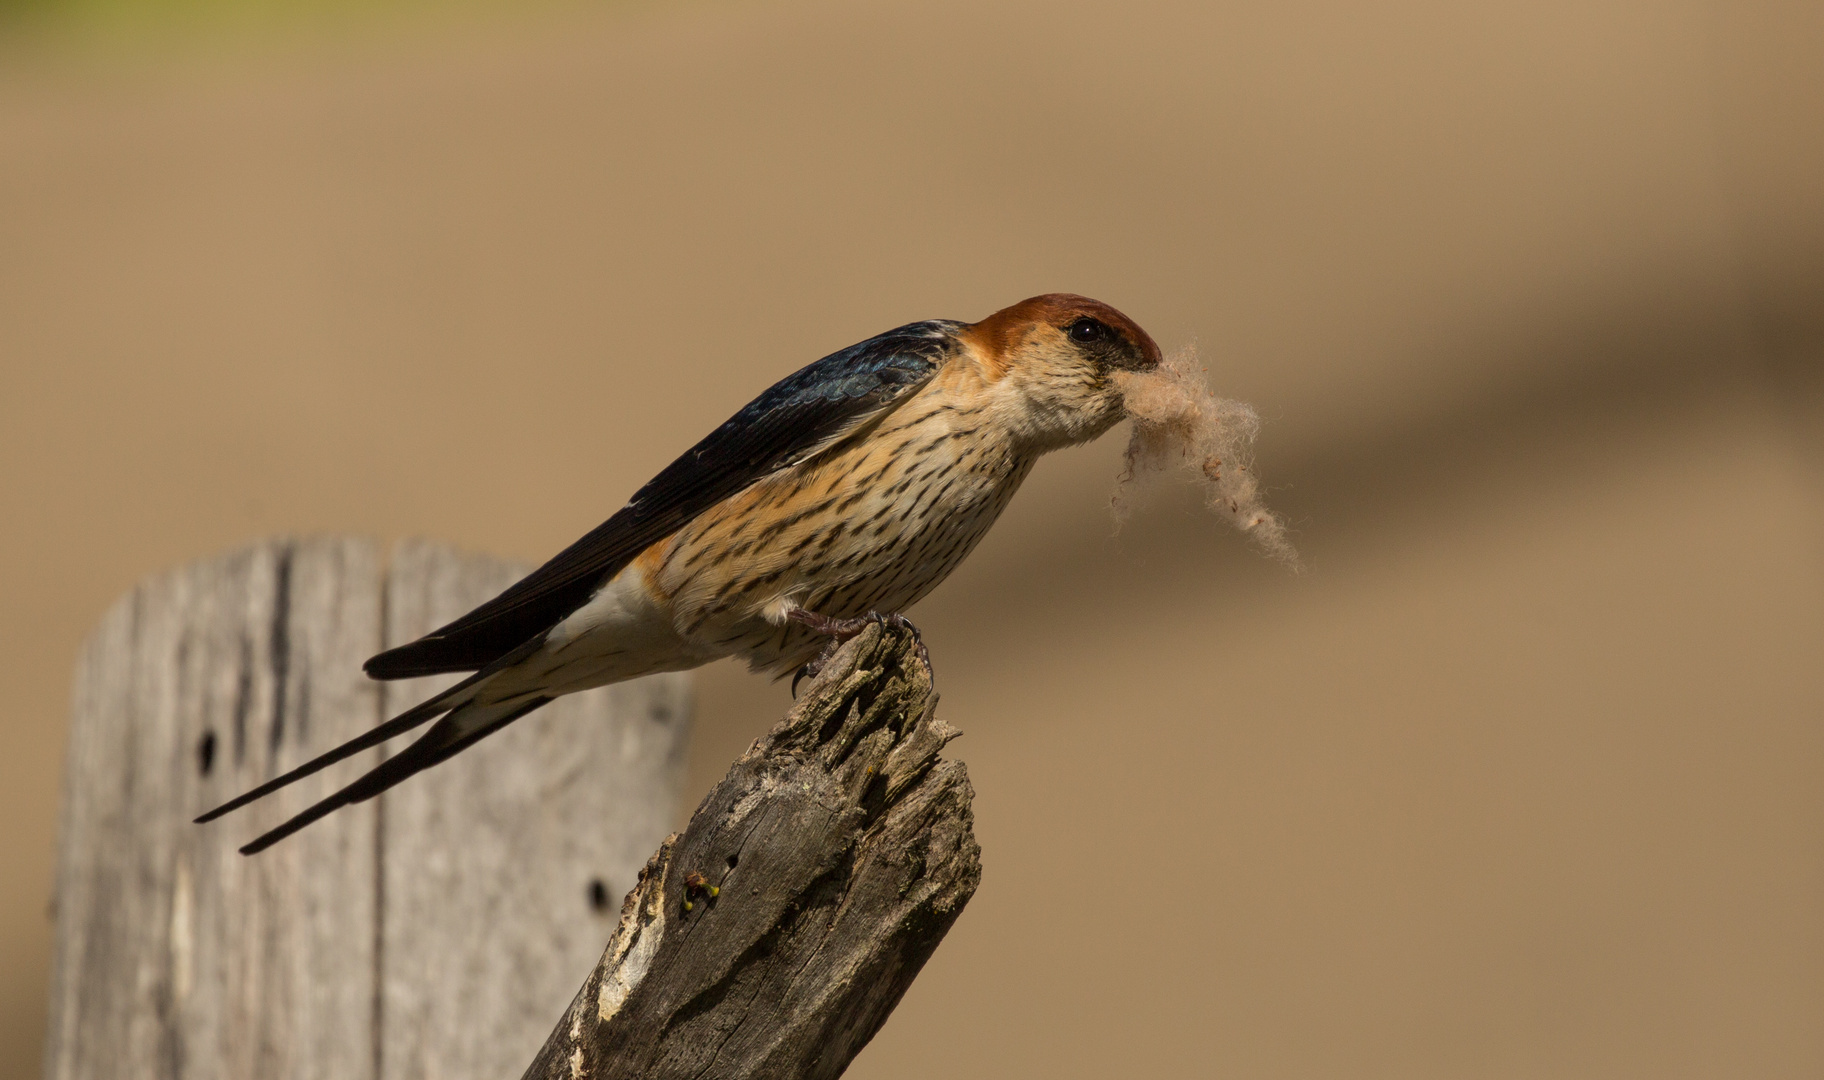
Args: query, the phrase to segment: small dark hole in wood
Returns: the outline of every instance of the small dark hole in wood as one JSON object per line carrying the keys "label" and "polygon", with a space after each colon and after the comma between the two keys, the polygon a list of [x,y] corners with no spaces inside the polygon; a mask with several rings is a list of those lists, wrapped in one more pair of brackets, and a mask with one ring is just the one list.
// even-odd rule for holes
{"label": "small dark hole in wood", "polygon": [[738,864],[738,855],[731,853],[726,859],[726,864],[732,871]]}
{"label": "small dark hole in wood", "polygon": [[215,757],[217,745],[217,737],[212,729],[205,731],[198,744],[197,752],[200,772],[202,776],[207,777],[211,772]]}
{"label": "small dark hole in wood", "polygon": [[602,879],[598,878],[591,881],[588,888],[589,902],[592,909],[598,912],[606,911],[609,905],[610,899],[606,884]]}

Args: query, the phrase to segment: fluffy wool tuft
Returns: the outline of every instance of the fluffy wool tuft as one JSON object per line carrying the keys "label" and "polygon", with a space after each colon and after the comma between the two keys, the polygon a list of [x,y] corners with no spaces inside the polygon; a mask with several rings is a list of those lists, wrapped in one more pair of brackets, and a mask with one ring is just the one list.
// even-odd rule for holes
{"label": "fluffy wool tuft", "polygon": [[1261,423],[1250,405],[1216,396],[1207,385],[1193,349],[1188,346],[1172,353],[1152,372],[1116,372],[1115,380],[1132,423],[1132,435],[1125,454],[1125,467],[1112,502],[1118,520],[1131,510],[1133,484],[1142,476],[1182,462],[1195,470],[1206,490],[1208,504],[1252,538],[1267,554],[1297,569],[1299,556],[1287,537],[1284,524],[1262,504],[1249,450]]}

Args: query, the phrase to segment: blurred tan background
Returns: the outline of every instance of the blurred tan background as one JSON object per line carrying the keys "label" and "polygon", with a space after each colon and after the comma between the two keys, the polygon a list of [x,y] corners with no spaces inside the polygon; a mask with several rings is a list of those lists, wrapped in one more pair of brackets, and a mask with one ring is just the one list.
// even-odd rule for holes
{"label": "blurred tan background", "polygon": [[[0,46],[0,672],[7,751],[0,755],[0,1074],[36,1076],[48,963],[50,881],[69,675],[78,644],[107,605],[143,575],[277,532],[425,535],[538,561],[601,520],[650,474],[779,375],[859,338],[918,317],[975,318],[1038,291],[1077,290],[1119,305],[1170,348],[1195,339],[1218,387],[1268,417],[1259,465],[1310,564],[1298,578],[1259,558],[1172,483],[1117,532],[1107,510],[1121,438],[1048,459],[987,542],[917,616],[976,786],[982,890],[853,1076],[1818,1077],[1824,1066],[1824,7],[1766,2],[1267,4],[765,0],[380,18],[299,43],[275,36],[138,52],[21,34]],[[727,664],[704,671],[691,785],[700,794],[789,699]]]}

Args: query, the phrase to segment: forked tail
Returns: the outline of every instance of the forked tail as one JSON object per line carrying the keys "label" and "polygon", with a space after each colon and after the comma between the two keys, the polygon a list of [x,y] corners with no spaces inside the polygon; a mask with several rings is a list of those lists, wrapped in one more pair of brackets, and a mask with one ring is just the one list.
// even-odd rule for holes
{"label": "forked tail", "polygon": [[441,720],[412,744],[351,783],[240,848],[242,854],[255,854],[341,807],[370,799],[414,774],[439,763],[477,741],[552,700],[545,696],[517,696],[498,701],[478,701],[482,685],[502,664],[485,669],[416,707],[195,818],[196,823],[207,823],[360,752],[376,746],[441,716]]}

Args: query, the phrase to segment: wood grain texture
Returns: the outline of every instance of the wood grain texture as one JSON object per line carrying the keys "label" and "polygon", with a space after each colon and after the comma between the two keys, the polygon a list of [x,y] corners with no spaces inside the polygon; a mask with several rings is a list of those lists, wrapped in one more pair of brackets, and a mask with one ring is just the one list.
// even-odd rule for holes
{"label": "wood grain texture", "polygon": [[[371,751],[205,827],[192,816],[370,727],[420,687],[377,685],[361,675],[360,662],[421,620],[487,596],[515,574],[500,563],[428,544],[402,545],[389,573],[372,541],[330,538],[274,541],[149,580],[112,608],[86,647],[77,672],[59,858],[55,955],[45,1075],[52,1080],[161,1077],[363,1078],[508,1075],[523,1062],[592,960],[612,918],[592,913],[590,882],[623,888],[670,822],[690,708],[684,677],[649,680],[569,698],[374,801],[344,809],[252,859],[234,848],[381,760]],[[488,1044],[516,1047],[511,1065],[491,1069]]]}
{"label": "wood grain texture", "polygon": [[[662,844],[621,906],[620,923],[599,962],[525,1074],[527,1080],[607,1080],[620,1077],[815,1078],[837,1077],[876,1032],[970,898],[980,879],[979,849],[972,834],[971,790],[962,763],[938,759],[941,747],[957,734],[933,716],[937,696],[911,633],[874,624],[843,646],[804,691],[788,716],[749,750],[699,806],[686,831]],[[699,878],[719,891],[692,886]]]}
{"label": "wood grain texture", "polygon": [[[364,730],[377,720],[380,698],[358,665],[380,642],[380,564],[371,543],[334,539],[268,544],[177,571],[142,585],[110,611],[80,659],[71,732],[57,894],[57,935],[46,1074],[53,1080],[198,1076],[296,1078],[374,1078],[374,806],[337,814],[260,859],[239,857],[234,843],[275,824],[331,790],[332,776],[314,776],[211,828],[190,824],[199,812]],[[378,760],[370,752],[354,763],[366,768]]]}

